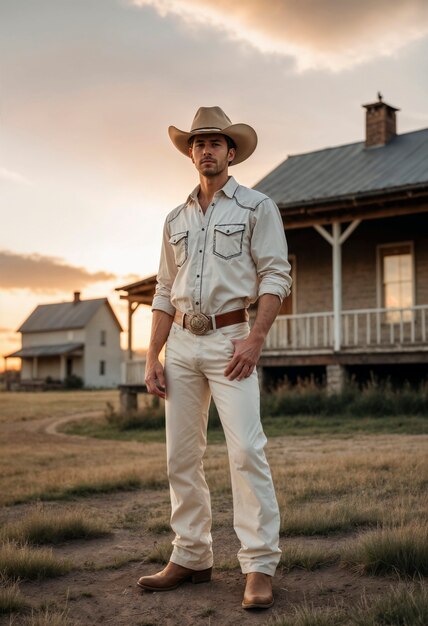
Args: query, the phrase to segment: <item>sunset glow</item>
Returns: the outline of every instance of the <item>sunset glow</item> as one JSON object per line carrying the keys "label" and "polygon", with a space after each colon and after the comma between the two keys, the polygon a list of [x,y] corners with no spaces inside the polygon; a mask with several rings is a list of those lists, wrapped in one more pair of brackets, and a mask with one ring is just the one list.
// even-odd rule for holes
{"label": "sunset glow", "polygon": [[[2,79],[0,145],[0,356],[20,348],[20,335],[15,331],[38,304],[71,300],[75,291],[81,291],[81,299],[108,297],[124,328],[127,323],[127,308],[115,288],[156,273],[165,214],[185,200],[198,181],[192,163],[172,146],[166,131],[170,123],[187,131],[198,107],[220,105],[234,122],[246,122],[257,130],[260,144],[250,160],[230,170],[241,184],[252,186],[289,155],[364,139],[364,112],[360,105],[374,100],[379,89],[390,104],[400,108],[398,133],[427,127],[428,75],[428,3],[421,1],[378,2],[329,0],[325,2],[280,0],[227,3],[223,0],[40,0],[36,3],[19,0],[0,0],[0,66]],[[141,306],[134,320],[134,345],[138,350],[147,345],[150,321],[150,308]],[[387,299],[395,297],[396,288],[389,285]]]}

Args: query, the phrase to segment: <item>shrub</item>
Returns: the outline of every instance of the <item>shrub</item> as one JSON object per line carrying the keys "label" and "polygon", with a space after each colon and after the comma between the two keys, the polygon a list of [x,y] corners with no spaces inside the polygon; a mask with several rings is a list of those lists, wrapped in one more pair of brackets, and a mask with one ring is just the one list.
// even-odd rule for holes
{"label": "shrub", "polygon": [[70,389],[79,389],[83,388],[83,379],[75,374],[71,374],[65,378],[64,383],[65,388]]}
{"label": "shrub", "polygon": [[157,402],[157,398],[154,398],[151,406],[147,406],[136,411],[132,411],[125,413],[117,412],[111,403],[107,403],[107,407],[105,411],[105,418],[108,423],[121,431],[136,429],[155,430],[164,428],[165,424],[164,404]]}

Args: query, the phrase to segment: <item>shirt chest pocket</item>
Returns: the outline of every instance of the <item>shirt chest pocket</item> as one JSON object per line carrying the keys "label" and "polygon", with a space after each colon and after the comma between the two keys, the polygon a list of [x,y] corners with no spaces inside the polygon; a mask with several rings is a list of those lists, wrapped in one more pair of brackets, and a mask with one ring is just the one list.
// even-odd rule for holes
{"label": "shirt chest pocket", "polygon": [[214,226],[214,237],[213,250],[214,254],[224,259],[229,259],[242,255],[243,241],[245,228],[245,224],[218,224]]}
{"label": "shirt chest pocket", "polygon": [[170,237],[169,242],[173,248],[175,261],[177,267],[181,267],[185,262],[188,256],[188,230],[183,232],[177,233]]}

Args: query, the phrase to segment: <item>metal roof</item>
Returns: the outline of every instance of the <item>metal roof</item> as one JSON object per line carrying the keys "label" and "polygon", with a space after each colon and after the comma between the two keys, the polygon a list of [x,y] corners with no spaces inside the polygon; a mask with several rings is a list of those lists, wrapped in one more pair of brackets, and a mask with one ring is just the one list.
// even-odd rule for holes
{"label": "metal roof", "polygon": [[386,145],[366,148],[364,142],[360,142],[321,150],[299,155],[290,156],[253,187],[271,197],[278,205],[283,207],[358,196],[389,191],[428,185],[428,129],[397,135]]}
{"label": "metal roof", "polygon": [[99,298],[97,299],[85,300],[39,305],[16,331],[19,332],[37,332],[57,330],[84,328],[86,325],[101,306],[107,305],[115,321],[121,330],[123,330],[110,305],[107,298]]}
{"label": "metal roof", "polygon": [[23,348],[13,353],[9,354],[6,358],[13,357],[31,357],[54,356],[70,353],[82,348],[85,345],[82,343],[69,343],[65,344],[61,344],[40,346],[30,346],[26,348]]}

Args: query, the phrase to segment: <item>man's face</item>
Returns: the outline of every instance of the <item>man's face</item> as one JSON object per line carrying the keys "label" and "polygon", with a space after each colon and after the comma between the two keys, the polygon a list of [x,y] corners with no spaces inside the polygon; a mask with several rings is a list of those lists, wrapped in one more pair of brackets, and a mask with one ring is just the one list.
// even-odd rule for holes
{"label": "man's face", "polygon": [[227,170],[229,162],[235,157],[235,148],[228,149],[226,138],[220,134],[205,134],[203,135],[196,135],[192,145],[189,149],[189,154],[199,173],[206,177],[213,177],[218,175]]}

